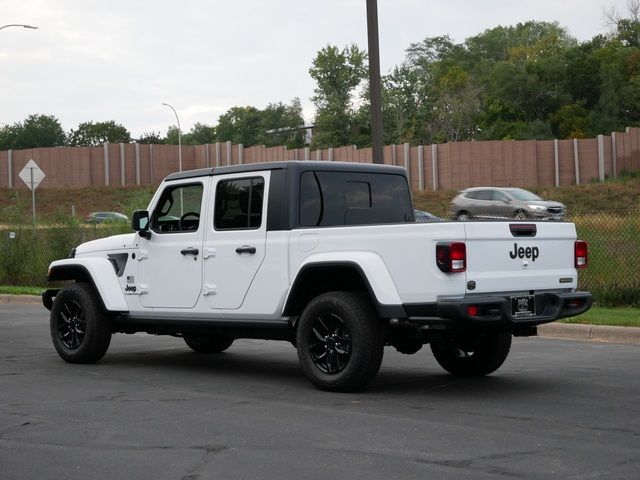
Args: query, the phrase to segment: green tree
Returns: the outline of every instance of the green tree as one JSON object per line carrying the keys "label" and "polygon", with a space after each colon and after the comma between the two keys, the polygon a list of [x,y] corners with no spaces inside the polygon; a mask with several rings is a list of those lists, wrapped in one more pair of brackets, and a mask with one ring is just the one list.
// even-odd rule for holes
{"label": "green tree", "polygon": [[564,105],[551,115],[551,123],[555,137],[567,139],[572,138],[585,138],[590,130],[588,116],[588,111],[583,100],[570,104]]}
{"label": "green tree", "polygon": [[284,145],[290,148],[300,148],[305,146],[305,138],[304,119],[302,115],[302,106],[299,98],[294,98],[288,106],[281,102],[277,103],[270,103],[265,109],[261,111],[260,131],[258,137],[259,143],[268,146],[273,146]]}
{"label": "green tree", "polygon": [[15,149],[20,149],[61,146],[65,144],[65,134],[57,118],[53,116],[38,114],[32,114],[22,122],[17,122],[12,125],[3,127],[0,131],[0,150]]}
{"label": "green tree", "polygon": [[258,145],[261,127],[261,117],[260,112],[257,108],[250,106],[242,107],[235,106],[230,109],[219,117],[216,129],[216,137],[218,141],[230,141],[236,144],[242,144],[246,146]]}
{"label": "green tree", "polygon": [[155,132],[146,132],[141,135],[136,141],[141,144],[161,144],[165,143],[165,139],[161,136],[160,132]]}
{"label": "green tree", "polygon": [[482,88],[474,83],[468,73],[459,66],[452,66],[446,73],[439,78],[437,89],[437,98],[433,106],[433,115],[427,125],[432,141],[442,143],[473,139],[478,131],[479,114],[481,107],[480,96]]}
{"label": "green tree", "polygon": [[188,134],[188,138],[189,144],[198,145],[202,145],[210,143],[214,143],[216,140],[216,130],[214,126],[212,126],[197,122],[191,129]]}
{"label": "green tree", "polygon": [[640,48],[640,0],[629,0],[627,4],[627,16],[623,17],[614,7],[605,12],[605,19],[615,28],[614,37],[627,46]]}
{"label": "green tree", "polygon": [[68,145],[73,146],[100,146],[106,142],[113,143],[127,143],[131,142],[131,137],[129,131],[123,126],[112,121],[104,122],[86,122],[79,124],[77,130],[70,130],[68,137]]}
{"label": "green tree", "polygon": [[3,125],[0,129],[0,151],[14,149],[21,129],[22,128],[21,124],[15,124],[11,125]]}
{"label": "green tree", "polygon": [[356,118],[356,102],[362,98],[357,90],[366,78],[367,70],[367,55],[354,44],[341,50],[336,46],[328,45],[318,52],[309,71],[316,84],[312,100],[316,107],[316,114],[314,122],[315,129],[312,147],[317,148],[337,147],[352,144],[357,133],[352,130],[357,127]]}

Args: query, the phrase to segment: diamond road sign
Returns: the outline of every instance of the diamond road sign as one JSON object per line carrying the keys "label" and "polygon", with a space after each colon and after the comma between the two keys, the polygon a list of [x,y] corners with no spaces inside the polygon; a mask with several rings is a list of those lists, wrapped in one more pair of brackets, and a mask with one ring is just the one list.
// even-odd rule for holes
{"label": "diamond road sign", "polygon": [[46,176],[45,174],[35,162],[32,158],[20,172],[19,176],[23,181],[31,190],[35,190],[41,182]]}

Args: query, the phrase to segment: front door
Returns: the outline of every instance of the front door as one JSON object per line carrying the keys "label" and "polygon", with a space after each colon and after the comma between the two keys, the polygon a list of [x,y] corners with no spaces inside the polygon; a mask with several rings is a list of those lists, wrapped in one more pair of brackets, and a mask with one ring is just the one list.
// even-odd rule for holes
{"label": "front door", "polygon": [[203,215],[203,195],[209,176],[204,179],[196,181],[171,182],[166,185],[154,209],[150,214],[150,239],[140,238],[139,267],[139,284],[142,288],[140,300],[143,306],[155,308],[192,308],[198,300],[202,285],[202,249],[204,226]]}
{"label": "front door", "polygon": [[203,293],[210,308],[219,309],[239,309],[265,256],[266,241],[267,205],[266,196],[269,186],[270,171],[247,174],[239,174],[229,175],[217,180],[215,176],[212,185],[215,194],[211,194],[209,211],[213,211],[213,223],[208,226],[204,247],[204,278]]}

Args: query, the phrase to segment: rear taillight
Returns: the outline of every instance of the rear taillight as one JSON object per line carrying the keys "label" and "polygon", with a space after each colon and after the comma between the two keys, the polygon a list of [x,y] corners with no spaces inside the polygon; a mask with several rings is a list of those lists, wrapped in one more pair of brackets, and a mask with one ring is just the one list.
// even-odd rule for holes
{"label": "rear taillight", "polygon": [[575,268],[579,269],[583,269],[587,267],[588,261],[588,246],[587,242],[578,240],[579,241],[575,241],[574,252],[575,264]]}
{"label": "rear taillight", "polygon": [[440,270],[444,272],[464,272],[466,269],[466,245],[462,242],[455,242],[451,243],[439,243],[436,247],[436,261]]}

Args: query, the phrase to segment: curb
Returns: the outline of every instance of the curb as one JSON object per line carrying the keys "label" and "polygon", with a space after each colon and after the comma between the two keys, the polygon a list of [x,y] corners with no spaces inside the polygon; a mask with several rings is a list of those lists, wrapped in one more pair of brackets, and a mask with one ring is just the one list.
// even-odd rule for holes
{"label": "curb", "polygon": [[[545,338],[585,341],[603,342],[640,345],[640,327],[624,327],[578,324],[556,323],[549,323],[538,326],[538,333],[540,337]],[[37,305],[42,305],[42,297],[34,295],[24,295],[0,294],[0,304]]]}
{"label": "curb", "polygon": [[4,294],[0,294],[0,304],[11,304],[34,305],[42,305],[42,300],[41,296],[33,295],[24,295]]}
{"label": "curb", "polygon": [[626,327],[559,323],[550,323],[538,326],[538,333],[540,337],[561,339],[615,343],[630,344],[640,344],[640,328],[636,327]]}

